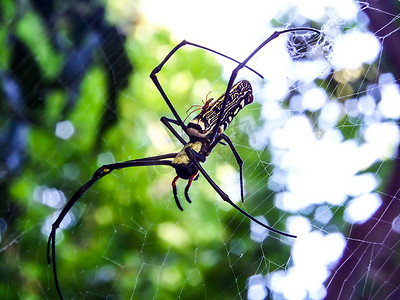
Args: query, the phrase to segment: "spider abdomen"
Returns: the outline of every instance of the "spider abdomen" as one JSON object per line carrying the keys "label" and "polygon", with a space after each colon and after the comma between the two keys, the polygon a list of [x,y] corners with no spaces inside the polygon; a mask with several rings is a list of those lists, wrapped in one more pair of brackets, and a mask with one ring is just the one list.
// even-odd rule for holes
{"label": "spider abdomen", "polygon": [[[188,123],[186,133],[193,139],[210,139],[214,129],[218,121],[225,97],[222,95],[217,99],[206,103],[207,107],[200,112],[193,120]],[[218,132],[220,134],[225,131],[228,126],[243,107],[253,102],[253,97],[252,88],[250,82],[246,80],[242,80],[232,87],[231,91],[229,93],[229,97],[223,114]]]}

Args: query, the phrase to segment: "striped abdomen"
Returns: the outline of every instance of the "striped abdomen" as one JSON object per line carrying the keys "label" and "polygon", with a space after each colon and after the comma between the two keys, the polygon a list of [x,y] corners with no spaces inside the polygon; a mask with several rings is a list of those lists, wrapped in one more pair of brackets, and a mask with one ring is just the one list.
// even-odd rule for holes
{"label": "striped abdomen", "polygon": [[[211,101],[205,109],[191,121],[187,124],[187,133],[190,137],[197,138],[207,138],[209,134],[212,134],[220,115],[221,110],[224,98],[224,94],[216,100]],[[229,94],[229,99],[227,102],[218,133],[219,134],[224,132],[233,119],[243,107],[253,102],[252,88],[250,82],[246,80],[242,80],[233,86]]]}

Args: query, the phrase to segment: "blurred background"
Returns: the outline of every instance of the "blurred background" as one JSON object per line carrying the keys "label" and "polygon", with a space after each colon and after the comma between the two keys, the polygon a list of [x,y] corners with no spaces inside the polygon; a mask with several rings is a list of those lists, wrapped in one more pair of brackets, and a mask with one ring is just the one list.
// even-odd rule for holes
{"label": "blurred background", "polygon": [[[399,197],[398,120],[400,116],[398,19],[399,8],[389,1],[281,1],[274,3],[263,1],[171,1],[149,0],[13,1],[3,0],[0,9],[0,115],[0,294],[3,299],[57,299],[52,270],[46,259],[47,240],[52,224],[72,194],[89,179],[98,167],[105,164],[178,151],[181,146],[159,121],[162,116],[173,117],[148,75],[183,38],[213,49],[239,60],[243,59],[276,30],[291,27],[310,27],[322,30],[320,36],[305,32],[284,35],[265,46],[248,64],[265,78],[243,69],[238,76],[252,82],[255,102],[243,109],[226,131],[244,161],[245,203],[240,205],[238,167],[229,147],[218,145],[203,166],[229,196],[251,215],[277,229],[297,235],[297,239],[282,237],[255,225],[222,200],[201,176],[190,188],[192,204],[184,202],[183,190],[187,182],[178,180],[178,190],[185,212],[177,210],[170,186],[176,172],[168,167],[141,167],[117,171],[97,182],[72,209],[57,232],[57,263],[59,279],[64,299],[399,299],[399,254],[400,210]],[[190,108],[225,92],[226,84],[235,64],[206,51],[187,46],[178,51],[159,74],[160,82],[183,120]]]}

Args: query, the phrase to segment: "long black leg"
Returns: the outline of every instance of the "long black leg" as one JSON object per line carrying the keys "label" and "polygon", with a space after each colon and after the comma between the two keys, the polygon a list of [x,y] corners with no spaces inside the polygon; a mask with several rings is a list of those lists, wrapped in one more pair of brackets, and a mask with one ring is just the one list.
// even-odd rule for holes
{"label": "long black leg", "polygon": [[[184,41],[181,42],[185,44],[183,45],[188,45],[196,47],[213,53],[221,56],[237,63],[239,63],[241,62],[224,54],[220,52],[214,50],[207,47],[184,40]],[[258,76],[263,79],[264,77],[258,72],[251,68],[247,66],[246,67],[246,68],[253,72]],[[181,48],[183,46],[182,44]]]}
{"label": "long black leg", "polygon": [[142,159],[131,160],[124,162],[104,165],[96,170],[92,178],[87,182],[76,192],[74,194],[62,210],[56,220],[52,225],[52,229],[48,239],[47,250],[47,256],[48,264],[52,264],[54,278],[56,289],[61,300],[63,298],[57,275],[55,245],[56,231],[67,214],[73,206],[94,183],[111,172],[118,169],[141,166],[155,166],[160,165],[171,166],[171,160],[165,160],[168,158],[174,158],[178,153],[171,153]]}
{"label": "long black leg", "polygon": [[183,145],[187,144],[187,143],[181,136],[172,126],[170,123],[172,123],[178,125],[180,124],[176,121],[176,120],[165,117],[162,117],[160,120],[169,130]]}
{"label": "long black leg", "polygon": [[188,183],[185,188],[184,193],[185,193],[185,197],[188,203],[192,203],[192,202],[190,198],[188,193],[191,185],[194,179],[195,181],[198,177],[198,172],[197,172],[195,173],[188,179]]}
{"label": "long black leg", "polygon": [[[151,162],[152,161],[159,161],[163,159],[169,158],[173,158],[178,154],[176,153],[167,153],[169,154],[165,154],[154,156],[143,158],[133,160],[129,160],[125,162],[106,165],[107,166],[122,164],[133,162],[132,163],[143,161]],[[127,167],[122,167],[123,168],[119,168],[120,169],[125,168]],[[152,164],[148,165],[146,166],[152,166],[150,165]],[[114,169],[118,169],[118,168],[114,168]],[[130,166],[129,166],[128,167],[132,167]]]}
{"label": "long black leg", "polygon": [[[183,122],[179,115],[173,106],[171,102],[160,84],[156,74],[160,72],[163,67],[166,63],[178,49],[186,45],[188,45],[202,49],[216,54],[238,63],[241,63],[239,61],[219,52],[209,48],[193,43],[184,40],[173,48],[158,66],[151,71],[150,77],[160,93],[166,103],[173,114],[176,120],[178,125],[182,127],[182,128],[186,133],[186,127]],[[241,68],[245,67],[252,71],[260,77],[263,78],[263,76],[251,68],[245,65]]]}
{"label": "long black leg", "polygon": [[214,132],[212,136],[213,138],[212,140],[216,138],[222,121],[227,103],[229,99],[229,94],[232,87],[239,71],[240,70],[245,67],[249,60],[267,44],[278,37],[282,34],[289,32],[298,31],[311,31],[320,34],[320,33],[317,29],[309,28],[291,28],[293,29],[288,29],[280,31],[276,31],[256,48],[253,52],[234,69],[229,80],[225,94],[219,117],[215,127]]}
{"label": "long black leg", "polygon": [[296,238],[297,236],[286,233],[282,231],[278,230],[263,223],[256,219],[236,205],[235,203],[231,201],[228,195],[224,192],[222,190],[212,179],[208,174],[202,167],[193,154],[193,150],[189,149],[186,149],[186,152],[191,160],[196,166],[201,173],[206,179],[209,183],[220,196],[223,200],[227,202],[237,210],[244,215],[256,223],[265,228],[281,235],[293,238]]}
{"label": "long black leg", "polygon": [[211,146],[211,150],[216,144],[221,143],[221,140],[223,140],[228,144],[232,151],[235,157],[237,163],[239,167],[240,181],[241,197],[241,201],[243,204],[244,200],[244,194],[243,175],[243,161],[234,146],[229,137],[224,134],[222,134],[217,137],[217,138],[213,143]]}

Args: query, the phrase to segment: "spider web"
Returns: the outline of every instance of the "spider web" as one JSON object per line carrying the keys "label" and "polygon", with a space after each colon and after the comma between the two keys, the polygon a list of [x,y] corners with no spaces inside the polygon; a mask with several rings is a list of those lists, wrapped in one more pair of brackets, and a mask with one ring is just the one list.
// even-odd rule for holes
{"label": "spider web", "polygon": [[[178,181],[178,191],[185,211],[180,213],[173,200],[171,188],[174,170],[164,167],[134,168],[115,172],[96,183],[72,209],[57,232],[57,268],[64,299],[399,299],[398,200],[398,157],[400,105],[396,43],[398,12],[386,3],[339,1],[335,4],[316,1],[245,4],[236,1],[194,4],[187,1],[144,1],[75,2],[73,6],[54,1],[52,6],[43,6],[40,1],[21,2],[5,1],[2,13],[2,53],[0,61],[3,93],[1,138],[2,144],[0,238],[1,248],[0,294],[6,299],[56,299],[52,268],[47,266],[46,255],[47,238],[53,222],[71,195],[91,177],[96,168],[104,164],[179,151],[181,146],[158,120],[172,115],[147,75],[183,37],[238,59],[244,59],[277,28],[312,26],[321,30],[321,37],[305,32],[285,35],[267,44],[248,64],[264,76],[263,80],[247,69],[238,74],[252,83],[255,102],[243,109],[226,131],[244,161],[245,203],[240,205],[238,168],[229,147],[217,146],[203,167],[232,199],[250,214],[266,224],[298,236],[294,240],[271,233],[253,223],[222,201],[202,177],[193,183],[190,193],[193,204],[185,203],[183,195],[184,181]],[[188,47],[178,51],[159,74],[160,82],[183,120],[193,105],[222,94],[235,64],[205,51]]]}

